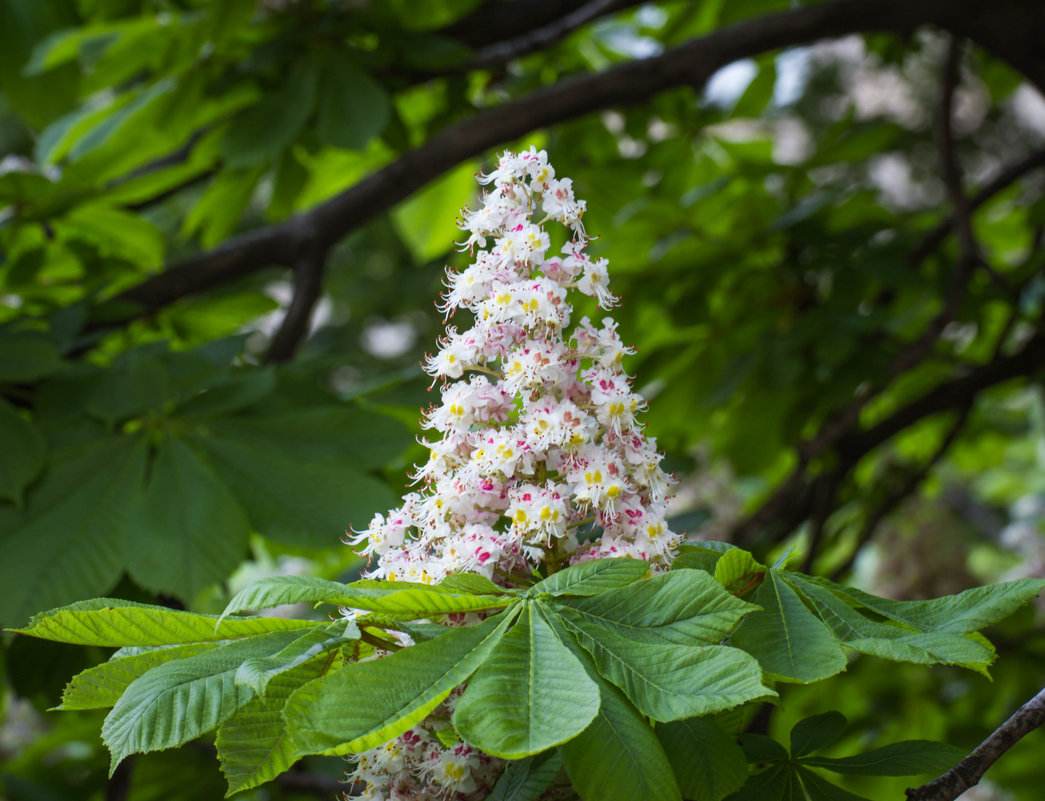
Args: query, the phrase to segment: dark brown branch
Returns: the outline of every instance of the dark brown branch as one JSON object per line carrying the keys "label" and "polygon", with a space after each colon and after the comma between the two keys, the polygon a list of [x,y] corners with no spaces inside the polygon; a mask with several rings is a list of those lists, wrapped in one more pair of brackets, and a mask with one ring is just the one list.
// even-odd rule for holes
{"label": "dark brown branch", "polygon": [[968,755],[952,768],[933,781],[919,787],[906,789],[907,801],[953,801],[967,789],[977,784],[990,766],[1029,732],[1045,724],[1045,688],[1017,711]]}
{"label": "dark brown branch", "polygon": [[962,186],[962,175],[955,151],[953,128],[953,105],[955,92],[960,82],[960,70],[961,48],[958,38],[951,36],[948,40],[947,52],[943,72],[936,131],[941,160],[941,171],[948,198],[953,208],[953,215],[962,257],[959,265],[968,268],[979,261],[979,250],[972,228],[970,207]]}
{"label": "dark brown branch", "polygon": [[591,0],[543,26],[534,29],[514,38],[492,44],[479,50],[466,69],[484,69],[503,64],[550,46],[559,41],[575,30],[597,19],[623,9],[640,4],[641,0]]}
{"label": "dark brown branch", "polygon": [[303,254],[294,267],[294,290],[290,304],[282,322],[271,343],[266,356],[266,363],[280,363],[290,360],[294,355],[298,347],[308,335],[313,310],[322,292],[323,281],[327,264],[327,251]]}
{"label": "dark brown branch", "polygon": [[486,2],[467,16],[438,31],[441,36],[454,39],[477,50],[492,42],[502,42],[527,35],[533,31],[554,24],[559,19],[572,13],[587,4],[588,0],[515,0],[511,2]]}
{"label": "dark brown branch", "polygon": [[840,480],[866,455],[901,431],[935,414],[970,406],[980,392],[1008,380],[1029,375],[1045,367],[1045,335],[1038,333],[1025,343],[1022,349],[1010,356],[999,358],[985,365],[968,370],[964,375],[941,383],[868,429],[844,434],[833,446],[838,463],[832,470],[813,477],[809,476],[802,464],[791,475],[756,512],[733,527],[728,538],[732,542],[748,548],[757,546],[769,527],[778,532],[789,532],[807,518],[814,500],[823,491],[826,483]]}
{"label": "dark brown branch", "polygon": [[[865,31],[909,31],[922,24],[952,25],[970,14],[974,4],[927,0],[839,0],[797,8],[728,27],[654,57],[618,65],[601,73],[570,78],[500,106],[482,111],[441,131],[419,147],[316,208],[280,224],[233,239],[124,292],[117,299],[138,305],[138,316],[147,315],[184,296],[201,292],[273,265],[287,266],[296,262],[298,252],[314,245],[324,249],[464,160],[543,127],[616,106],[645,102],[655,93],[681,86],[702,86],[717,69],[735,60],[818,39]],[[125,317],[109,325],[123,324],[133,317]]]}
{"label": "dark brown branch", "polygon": [[[1030,154],[1023,159],[1004,168],[990,181],[968,199],[968,210],[973,212],[993,197],[1030,172],[1045,166],[1045,148]],[[940,222],[919,244],[912,253],[911,260],[914,264],[921,263],[941,245],[956,224],[953,214]]]}

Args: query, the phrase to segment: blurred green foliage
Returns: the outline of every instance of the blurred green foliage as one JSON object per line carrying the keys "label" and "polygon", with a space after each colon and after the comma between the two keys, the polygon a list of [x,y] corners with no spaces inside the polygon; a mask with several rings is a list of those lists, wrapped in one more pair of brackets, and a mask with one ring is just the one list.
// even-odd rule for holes
{"label": "blurred green foliage", "polygon": [[[503,31],[489,21],[524,1],[156,0],[0,0],[0,625],[19,626],[35,611],[101,594],[215,612],[247,579],[275,571],[348,579],[361,565],[337,539],[392,504],[420,447],[413,440],[417,409],[432,399],[417,363],[440,329],[433,306],[444,264],[456,265],[454,210],[475,200],[474,174],[493,154],[452,166],[440,179],[346,235],[329,254],[321,297],[293,360],[266,363],[267,350],[295,291],[285,269],[261,263],[251,274],[183,294],[146,317],[119,295],[156,274],[315,207],[474,113],[580,75],[649,56],[733,24],[808,5],[766,0],[626,4],[515,59],[475,63],[528,29]],[[938,147],[943,37],[923,30],[906,39],[877,34],[762,56],[719,74],[704,93],[677,87],[638,104],[558,124],[506,145],[543,147],[589,205],[584,221],[610,265],[622,336],[639,349],[629,364],[651,405],[646,420],[680,480],[679,524],[695,536],[728,537],[796,470],[815,488],[748,530],[746,544],[768,561],[793,545],[815,573],[855,570],[858,582],[899,597],[928,597],[1008,575],[1041,574],[1045,481],[1045,423],[1040,360],[1028,357],[1002,379],[987,380],[1041,333],[1044,278],[1041,98],[999,54],[966,46],[954,89],[953,140],[970,196],[1015,164],[1027,167],[976,205],[970,224],[983,262],[965,270],[959,239],[931,233],[952,213]],[[838,753],[906,737],[935,738],[969,748],[1040,685],[1041,628],[1029,612],[994,635],[1002,643],[997,682],[907,667],[872,668],[856,658],[830,701],[792,687],[770,728],[781,740],[800,717],[836,707],[852,721]],[[93,712],[42,718],[62,679],[86,666],[80,651],[6,638],[3,653],[4,697],[0,778],[10,799],[112,799]],[[219,797],[223,790],[212,760],[173,751],[137,759],[124,798]],[[1019,798],[1033,799],[1039,768],[1028,739],[989,775]],[[944,401],[869,447],[859,437],[935,391]],[[806,459],[801,448],[842,419],[849,434]],[[860,777],[844,785],[883,798],[901,785]],[[241,797],[290,799],[315,796],[288,783]],[[972,375],[975,391],[956,400],[954,381]],[[336,776],[337,764],[310,767]]]}

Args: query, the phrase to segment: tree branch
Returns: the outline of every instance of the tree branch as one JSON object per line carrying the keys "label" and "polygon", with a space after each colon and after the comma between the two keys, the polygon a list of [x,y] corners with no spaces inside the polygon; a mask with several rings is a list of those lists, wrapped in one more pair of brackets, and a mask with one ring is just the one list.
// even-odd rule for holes
{"label": "tree branch", "polygon": [[480,112],[437,133],[419,147],[317,207],[277,225],[246,234],[172,268],[122,293],[116,300],[137,305],[137,312],[106,324],[118,325],[151,313],[184,296],[199,293],[274,265],[289,266],[296,262],[298,251],[314,246],[324,249],[463,161],[543,127],[609,108],[647,101],[652,94],[682,86],[701,87],[717,69],[739,59],[814,40],[865,31],[909,31],[922,24],[950,25],[970,14],[971,2],[953,3],[942,0],[839,0],[806,6],[724,28],[652,58],[624,63],[597,74],[573,77],[510,102]]}
{"label": "tree branch", "polygon": [[295,284],[292,299],[279,329],[273,338],[265,359],[266,363],[281,363],[291,359],[299,346],[308,335],[313,309],[321,294],[327,263],[328,251],[303,254],[294,267]]}
{"label": "tree branch", "polygon": [[495,43],[480,49],[469,63],[466,69],[484,69],[503,64],[531,53],[548,47],[559,41],[575,30],[599,18],[629,7],[638,5],[642,0],[592,0],[543,25],[514,38]]}
{"label": "tree branch", "polygon": [[955,92],[960,81],[960,67],[961,47],[958,38],[952,35],[948,39],[947,51],[943,72],[936,131],[941,160],[941,171],[948,198],[951,204],[962,258],[959,265],[969,269],[979,261],[979,249],[972,230],[970,207],[962,186],[962,176],[955,152],[953,130],[953,105]]}
{"label": "tree branch", "polygon": [[920,787],[906,789],[907,801],[952,801],[969,788],[977,784],[988,768],[1001,756],[1027,734],[1045,723],[1045,688],[1017,711],[959,763],[936,779]]}

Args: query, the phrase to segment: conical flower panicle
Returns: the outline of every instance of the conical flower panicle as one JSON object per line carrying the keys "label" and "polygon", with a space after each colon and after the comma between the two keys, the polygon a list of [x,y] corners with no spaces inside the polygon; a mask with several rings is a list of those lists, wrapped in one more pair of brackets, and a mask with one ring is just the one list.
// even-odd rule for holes
{"label": "conical flower panicle", "polygon": [[[665,495],[669,484],[653,439],[644,436],[636,415],[646,407],[621,364],[631,350],[623,345],[610,316],[597,325],[585,317],[572,326],[571,290],[593,297],[605,311],[618,302],[609,290],[606,260],[587,256],[588,236],[581,221],[586,203],[575,198],[570,178],[557,179],[544,151],[527,152],[502,154],[495,171],[478,179],[489,187],[478,210],[463,210],[460,226],[468,235],[460,245],[475,255],[474,263],[459,272],[448,271],[443,302],[437,307],[449,318],[464,309],[475,322],[464,332],[448,326],[437,353],[426,358],[425,369],[441,387],[441,401],[425,412],[421,425],[432,432],[427,463],[415,468],[416,491],[404,496],[402,506],[374,519],[353,541],[371,559],[368,577],[434,583],[455,572],[476,572],[503,584],[530,577],[535,567],[547,570],[598,558],[628,555],[652,562],[654,569],[667,569],[681,539],[665,523]],[[447,748],[438,737],[456,700],[456,692],[441,711],[390,743],[361,755],[353,778],[364,785],[366,799],[448,799],[468,801],[485,797],[503,763],[459,742]],[[549,255],[550,237],[543,227],[553,221],[567,226],[573,235],[557,255]]]}
{"label": "conical flower panicle", "polygon": [[[571,328],[573,308],[568,299],[572,289],[593,297],[607,310],[617,302],[609,290],[606,260],[587,256],[588,237],[581,222],[586,202],[575,199],[570,179],[557,179],[544,151],[503,154],[495,171],[479,179],[490,187],[479,209],[463,211],[461,226],[468,235],[461,245],[476,253],[475,262],[460,272],[448,271],[441,309],[448,318],[460,309],[471,313],[475,324],[463,332],[448,326],[437,353],[427,358],[425,368],[441,386],[441,403],[428,410],[421,425],[437,433],[428,442],[429,460],[414,473],[421,489],[404,497],[402,507],[378,516],[356,541],[372,557],[370,577],[435,582],[454,572],[471,571],[496,579],[513,573],[525,576],[551,558],[557,565],[610,556],[635,556],[666,567],[680,539],[664,523],[664,496],[669,483],[652,439],[644,436],[635,415],[646,406],[621,366],[623,357],[632,351],[621,344],[613,318],[606,317],[598,327],[585,317]],[[555,255],[549,255],[550,239],[543,226],[553,221],[569,226],[574,237]],[[578,542],[577,531],[602,532],[592,540]]]}

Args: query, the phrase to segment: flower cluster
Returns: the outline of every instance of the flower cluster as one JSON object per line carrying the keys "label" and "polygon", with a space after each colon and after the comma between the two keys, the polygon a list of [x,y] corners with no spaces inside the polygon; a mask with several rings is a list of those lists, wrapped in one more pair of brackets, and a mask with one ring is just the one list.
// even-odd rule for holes
{"label": "flower cluster", "polygon": [[[618,301],[609,291],[606,260],[585,253],[589,240],[582,222],[586,202],[575,198],[570,178],[557,179],[544,151],[503,154],[495,171],[478,179],[491,187],[478,210],[464,210],[461,228],[468,234],[461,247],[475,254],[475,262],[460,272],[448,271],[442,311],[447,317],[466,312],[474,323],[464,332],[448,326],[437,353],[426,360],[425,369],[441,386],[441,402],[425,411],[422,426],[435,434],[424,442],[430,457],[414,474],[420,489],[405,496],[402,506],[376,518],[354,541],[371,560],[369,577],[430,583],[457,572],[476,572],[503,584],[530,577],[536,567],[550,572],[566,564],[613,556],[639,557],[660,569],[670,564],[680,539],[665,522],[665,494],[669,484],[653,439],[644,436],[636,415],[646,406],[623,369],[623,357],[632,351],[621,343],[613,318],[605,317],[598,326],[586,317],[572,325],[571,289],[592,297],[607,311]],[[481,798],[489,788],[486,758],[463,746],[441,747],[428,720],[393,742],[361,756],[355,779],[365,784],[368,798]],[[569,228],[570,239],[553,255],[546,224],[555,221]],[[445,761],[455,781],[439,779],[439,760]],[[408,738],[420,738],[426,747],[416,750]]]}

